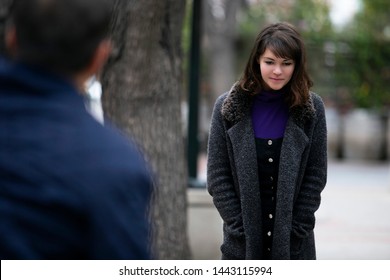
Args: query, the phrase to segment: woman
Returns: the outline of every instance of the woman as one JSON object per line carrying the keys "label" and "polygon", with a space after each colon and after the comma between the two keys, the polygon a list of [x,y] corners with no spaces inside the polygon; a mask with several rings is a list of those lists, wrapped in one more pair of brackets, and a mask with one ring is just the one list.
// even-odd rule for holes
{"label": "woman", "polygon": [[320,194],[326,184],[327,168],[327,136],[324,106],[320,97],[309,90],[312,84],[306,69],[305,49],[300,35],[293,26],[287,23],[271,24],[259,33],[242,77],[229,91],[218,98],[214,108],[209,135],[207,180],[209,193],[213,196],[213,201],[223,220],[224,239],[221,249],[223,259],[316,259],[314,238],[315,212],[319,207],[321,198]]}

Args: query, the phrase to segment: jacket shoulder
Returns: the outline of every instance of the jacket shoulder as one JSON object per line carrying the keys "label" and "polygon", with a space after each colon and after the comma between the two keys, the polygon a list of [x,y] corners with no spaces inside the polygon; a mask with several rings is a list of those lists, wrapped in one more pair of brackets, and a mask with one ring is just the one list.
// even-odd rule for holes
{"label": "jacket shoulder", "polygon": [[309,97],[305,104],[304,104],[300,106],[295,106],[291,108],[290,109],[290,113],[293,118],[297,123],[302,125],[308,121],[318,118],[318,116],[323,114],[324,110],[324,105],[321,97],[317,94],[313,92],[309,92]]}
{"label": "jacket shoulder", "polygon": [[215,107],[216,110],[218,108],[220,110],[221,110],[224,103],[229,94],[229,92],[225,92],[216,99],[214,107]]}
{"label": "jacket shoulder", "polygon": [[230,91],[223,95],[224,99],[222,105],[221,112],[224,118],[231,123],[237,123],[249,113],[252,103],[252,98],[246,93],[241,90],[237,84],[234,84],[230,90]]}
{"label": "jacket shoulder", "polygon": [[310,97],[312,100],[313,104],[315,107],[322,106],[323,106],[323,101],[321,97],[321,96],[314,92],[310,92]]}
{"label": "jacket shoulder", "polygon": [[321,97],[321,96],[316,93],[312,92],[310,92],[310,98],[312,101],[312,103],[314,110],[315,115],[317,116],[320,114],[324,114],[325,107],[324,109],[324,103]]}

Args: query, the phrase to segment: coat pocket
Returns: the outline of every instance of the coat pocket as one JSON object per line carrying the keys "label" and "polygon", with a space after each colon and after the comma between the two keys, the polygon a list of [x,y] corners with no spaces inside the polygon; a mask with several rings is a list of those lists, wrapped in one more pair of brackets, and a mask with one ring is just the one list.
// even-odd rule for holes
{"label": "coat pocket", "polygon": [[243,234],[239,236],[234,236],[230,234],[225,233],[224,237],[224,241],[222,245],[221,244],[222,259],[245,259],[245,254],[246,250],[245,248],[246,244],[245,239],[245,235]]}
{"label": "coat pocket", "polygon": [[293,234],[291,235],[290,250],[290,258],[293,260],[312,260],[316,259],[316,255],[314,239],[314,234],[312,230],[307,237],[302,238],[297,236]]}

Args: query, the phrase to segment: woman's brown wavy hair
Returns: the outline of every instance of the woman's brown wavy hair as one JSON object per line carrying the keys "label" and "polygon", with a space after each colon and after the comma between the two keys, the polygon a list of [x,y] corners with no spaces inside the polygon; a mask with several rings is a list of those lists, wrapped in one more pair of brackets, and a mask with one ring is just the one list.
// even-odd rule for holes
{"label": "woman's brown wavy hair", "polygon": [[263,89],[263,81],[261,77],[259,62],[260,57],[268,48],[276,56],[281,58],[292,59],[295,63],[294,71],[291,79],[285,87],[287,88],[287,101],[290,107],[299,106],[305,104],[309,97],[309,90],[314,85],[307,72],[306,63],[306,53],[304,44],[300,34],[290,23],[277,23],[269,25],[262,30],[257,37],[242,77],[238,82],[239,87],[245,92],[250,95],[256,94]]}

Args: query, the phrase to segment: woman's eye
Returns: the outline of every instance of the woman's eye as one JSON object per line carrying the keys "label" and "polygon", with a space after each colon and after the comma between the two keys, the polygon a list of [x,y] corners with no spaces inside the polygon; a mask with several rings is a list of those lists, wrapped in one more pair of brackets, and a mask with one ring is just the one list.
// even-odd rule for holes
{"label": "woman's eye", "polygon": [[286,66],[288,66],[292,65],[292,62],[284,62],[285,67]]}
{"label": "woman's eye", "polygon": [[271,61],[266,61],[264,62],[268,65],[272,65],[274,63]]}

